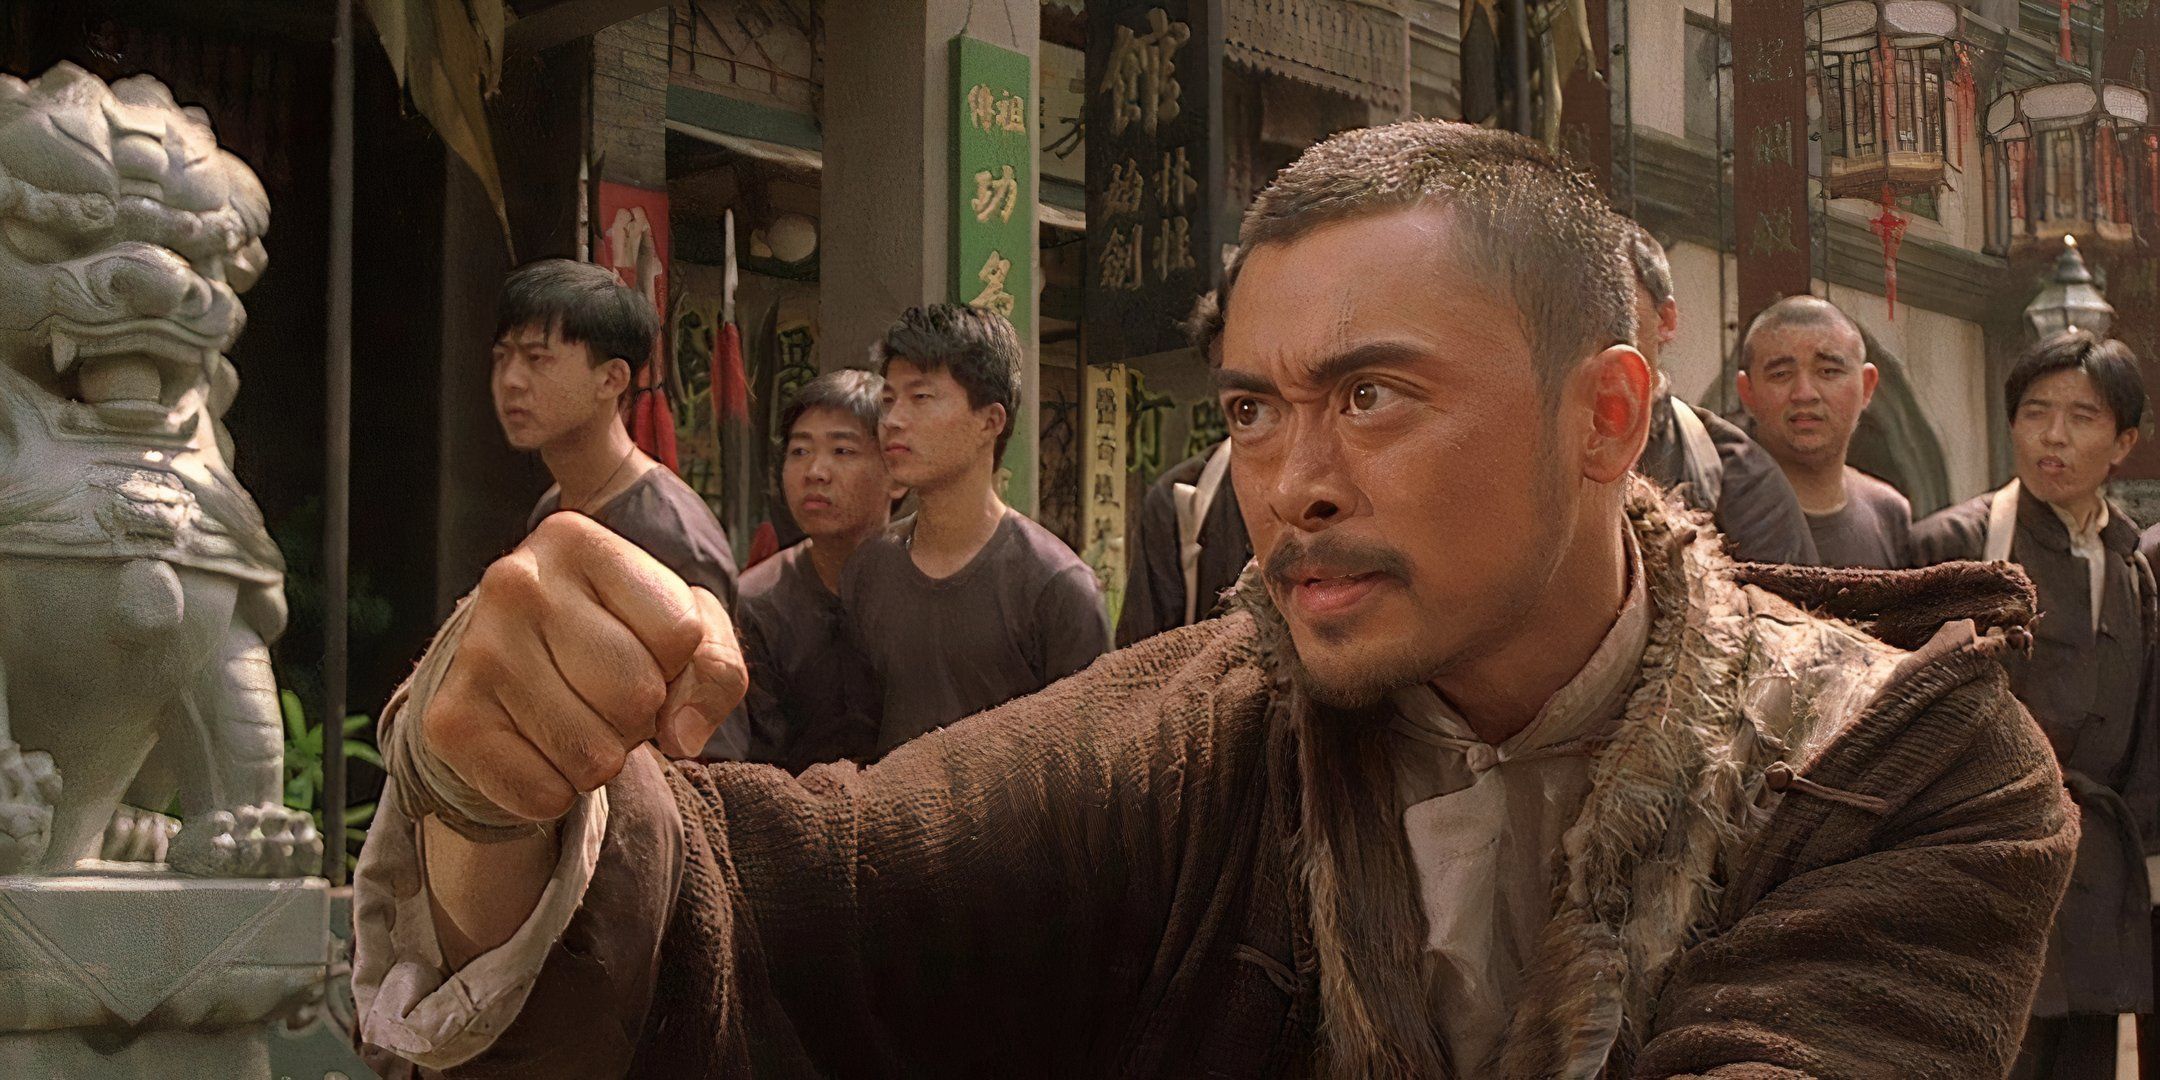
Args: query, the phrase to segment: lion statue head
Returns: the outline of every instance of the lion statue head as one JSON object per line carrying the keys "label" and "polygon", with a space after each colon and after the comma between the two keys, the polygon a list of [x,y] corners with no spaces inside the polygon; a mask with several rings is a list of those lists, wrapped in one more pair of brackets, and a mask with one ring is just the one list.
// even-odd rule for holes
{"label": "lion statue head", "polygon": [[268,198],[252,170],[219,146],[204,112],[177,104],[167,86],[146,75],[107,84],[72,64],[61,63],[31,82],[0,74],[0,341],[0,363],[59,401],[69,427],[86,436],[190,440],[217,424],[237,389],[237,378],[225,355],[245,324],[240,295],[259,278],[267,259]]}

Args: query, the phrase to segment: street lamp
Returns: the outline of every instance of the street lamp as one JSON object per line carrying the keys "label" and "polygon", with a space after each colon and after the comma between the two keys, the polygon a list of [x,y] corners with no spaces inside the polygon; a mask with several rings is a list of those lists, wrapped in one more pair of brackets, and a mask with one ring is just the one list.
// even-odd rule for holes
{"label": "street lamp", "polygon": [[2094,282],[2094,278],[2079,254],[2074,236],[2064,236],[2064,249],[2056,262],[2051,279],[2025,309],[2025,315],[2042,341],[2069,328],[2083,329],[2097,338],[2105,338],[2115,313]]}

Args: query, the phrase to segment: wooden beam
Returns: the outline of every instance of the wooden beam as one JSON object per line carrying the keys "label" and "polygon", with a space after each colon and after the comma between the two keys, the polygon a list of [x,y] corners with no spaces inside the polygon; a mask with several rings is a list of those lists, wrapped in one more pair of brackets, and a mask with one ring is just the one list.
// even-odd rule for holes
{"label": "wooden beam", "polygon": [[331,6],[292,2],[288,0],[92,0],[77,10],[87,22],[93,17],[121,18],[137,22],[196,28],[212,27],[232,31],[283,37],[309,43],[330,44],[335,16]]}
{"label": "wooden beam", "polygon": [[512,22],[505,31],[505,54],[534,53],[581,38],[590,36],[607,27],[663,6],[667,0],[561,0]]}

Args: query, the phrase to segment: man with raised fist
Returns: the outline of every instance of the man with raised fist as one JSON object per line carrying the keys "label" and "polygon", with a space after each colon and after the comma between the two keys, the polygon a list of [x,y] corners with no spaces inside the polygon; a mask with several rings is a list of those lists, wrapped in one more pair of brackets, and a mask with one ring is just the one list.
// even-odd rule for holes
{"label": "man with raised fist", "polygon": [[743,692],[743,670],[718,607],[596,527],[551,521],[482,584],[389,711],[394,776],[357,875],[355,987],[367,1044],[453,1076],[1458,1078],[2002,1076],[2014,1056],[2078,838],[2053,757],[1994,660],[2031,614],[2023,579],[1979,563],[1884,575],[1731,563],[1716,539],[1632,472],[1650,428],[1652,370],[1634,346],[1633,288],[1618,220],[1589,181],[1519,135],[1413,120],[1334,136],[1279,174],[1249,213],[1203,344],[1235,449],[1229,473],[1256,557],[1226,616],[1161,634],[1014,701],[907,741],[871,767],[666,763],[695,748]]}

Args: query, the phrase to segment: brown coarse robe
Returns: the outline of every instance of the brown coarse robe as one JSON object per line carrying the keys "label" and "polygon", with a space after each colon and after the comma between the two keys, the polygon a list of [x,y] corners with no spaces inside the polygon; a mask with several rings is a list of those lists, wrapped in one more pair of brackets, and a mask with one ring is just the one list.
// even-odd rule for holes
{"label": "brown coarse robe", "polygon": [[[2068,527],[2044,502],[2025,489],[2019,495],[2011,557],[2034,582],[2038,615],[2032,626],[2033,647],[2004,656],[2012,688],[2054,746],[2085,823],[2072,884],[2064,903],[2035,1007],[2036,1015],[2141,1013],[2153,1010],[2150,894],[2142,856],[2160,849],[2160,736],[2146,701],[2155,637],[2155,595],[2148,561],[2138,553],[2138,529],[2119,506],[2109,506],[2109,521],[2100,536],[2107,559],[2098,632],[2093,623],[2088,563],[2072,550]],[[1941,510],[1913,527],[1914,553],[1920,562],[1983,558],[1992,493]]]}
{"label": "brown coarse robe", "polygon": [[[515,1022],[453,1076],[836,1077],[1715,1077],[2000,1077],[2014,1054],[2077,833],[2053,760],[1990,654],[2030,607],[2021,578],[1969,565],[1894,575],[1737,567],[1638,489],[1630,508],[1657,612],[1638,685],[1567,840],[1555,908],[1499,1063],[1442,1065],[1424,989],[1423,921],[1394,799],[1366,784],[1386,712],[1330,710],[1305,696],[1283,624],[1251,581],[1235,613],[1113,654],[1045,691],[909,743],[875,767],[819,766],[796,778],[757,765],[662,766],[646,751],[611,786],[606,843],[588,895]],[[1909,655],[1745,581],[1794,589],[1919,651]]]}

